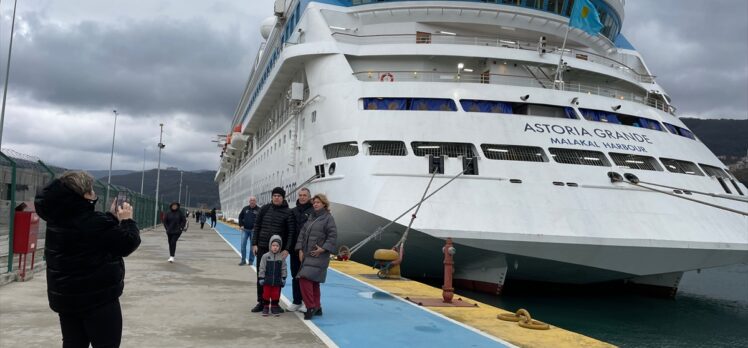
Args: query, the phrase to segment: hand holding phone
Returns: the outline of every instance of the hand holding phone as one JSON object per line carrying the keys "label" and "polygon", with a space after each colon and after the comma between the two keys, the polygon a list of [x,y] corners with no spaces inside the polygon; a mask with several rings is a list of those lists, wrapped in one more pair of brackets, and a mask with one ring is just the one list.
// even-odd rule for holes
{"label": "hand holding phone", "polygon": [[128,199],[127,192],[123,191],[120,191],[116,199],[116,206],[117,210],[121,209],[124,203],[128,202]]}

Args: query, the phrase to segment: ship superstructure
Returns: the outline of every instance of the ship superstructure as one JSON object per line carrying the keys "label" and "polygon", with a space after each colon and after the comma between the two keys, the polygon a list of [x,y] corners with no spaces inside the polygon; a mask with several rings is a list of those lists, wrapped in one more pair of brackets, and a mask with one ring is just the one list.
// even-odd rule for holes
{"label": "ship superstructure", "polygon": [[[263,43],[227,136],[217,177],[224,216],[235,217],[253,194],[261,204],[269,203],[272,187],[283,186],[288,192],[318,173],[308,188],[329,194],[338,223],[340,244],[354,245],[419,201],[434,169],[438,171],[433,185],[441,185],[460,172],[465,173],[423,204],[408,243],[404,273],[421,277],[441,277],[440,263],[423,261],[425,257],[438,257],[443,239],[451,236],[458,246],[456,277],[463,285],[499,293],[507,280],[516,279],[582,284],[622,280],[662,288],[673,294],[684,271],[748,261],[747,190],[675,115],[676,108],[631,44],[620,33],[624,15],[622,0],[593,0],[605,28],[596,36],[571,28],[564,50],[560,48],[568,27],[573,0],[452,1],[280,0],[275,3],[275,16],[263,22]],[[358,254],[368,257],[373,249],[392,246],[404,229],[400,220]],[[630,178],[660,186],[660,193],[631,183]]]}

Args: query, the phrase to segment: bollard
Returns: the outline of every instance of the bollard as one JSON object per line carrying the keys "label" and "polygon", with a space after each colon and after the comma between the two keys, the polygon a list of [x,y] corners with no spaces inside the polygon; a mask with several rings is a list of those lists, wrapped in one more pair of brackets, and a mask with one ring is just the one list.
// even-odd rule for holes
{"label": "bollard", "polygon": [[442,293],[444,303],[451,303],[454,295],[454,289],[452,285],[453,269],[454,262],[453,260],[453,256],[456,252],[456,250],[453,246],[452,239],[447,237],[446,243],[442,250],[444,255],[444,274],[443,295]]}

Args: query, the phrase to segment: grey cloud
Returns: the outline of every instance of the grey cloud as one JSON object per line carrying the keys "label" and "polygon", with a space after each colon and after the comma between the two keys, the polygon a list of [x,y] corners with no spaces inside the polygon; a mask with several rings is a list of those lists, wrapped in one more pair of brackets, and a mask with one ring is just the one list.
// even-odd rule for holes
{"label": "grey cloud", "polygon": [[183,112],[203,116],[220,117],[230,119],[250,70],[249,58],[257,45],[257,40],[240,35],[239,30],[216,30],[203,20],[126,20],[119,24],[86,21],[62,26],[28,13],[24,20],[28,23],[29,32],[15,39],[11,81],[14,88],[36,100],[67,107],[90,110],[123,106],[133,115],[156,115],[160,113]]}
{"label": "grey cloud", "polygon": [[672,0],[652,1],[630,1],[626,5],[626,16],[623,31],[644,58],[650,69],[658,77],[658,81],[671,96],[680,116],[695,116],[705,118],[748,118],[748,23],[745,19],[748,14],[748,2],[719,0],[709,1],[688,1]]}

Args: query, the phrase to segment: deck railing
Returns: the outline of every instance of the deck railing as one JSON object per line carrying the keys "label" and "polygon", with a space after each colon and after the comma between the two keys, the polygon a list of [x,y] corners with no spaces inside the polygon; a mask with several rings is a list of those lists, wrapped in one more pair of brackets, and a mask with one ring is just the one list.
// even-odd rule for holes
{"label": "deck railing", "polygon": [[[394,82],[440,82],[493,84],[552,89],[554,85],[553,81],[540,78],[535,78],[527,76],[495,74],[458,73],[454,72],[424,71],[378,71],[372,70],[355,72],[353,74],[356,78],[362,81],[387,83]],[[637,102],[672,114],[672,109],[662,101],[645,93],[638,93],[611,88],[604,85],[584,84],[572,82],[567,82],[560,86],[560,90],[575,92]]]}
{"label": "deck railing", "polygon": [[[499,47],[539,52],[539,44],[495,37],[451,35],[435,33],[422,36],[413,34],[356,35],[340,32],[335,32],[332,34],[338,41],[359,44],[388,44],[401,43],[424,44],[454,44]],[[639,82],[654,83],[655,76],[639,73],[633,68],[617,60],[589,51],[570,48],[565,48],[564,53],[565,59],[578,59],[617,69]],[[545,46],[546,54],[560,54],[560,47]]]}

